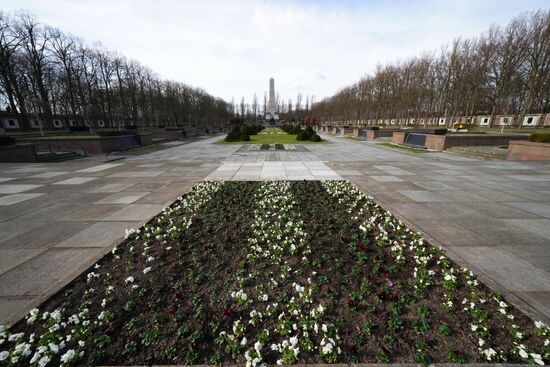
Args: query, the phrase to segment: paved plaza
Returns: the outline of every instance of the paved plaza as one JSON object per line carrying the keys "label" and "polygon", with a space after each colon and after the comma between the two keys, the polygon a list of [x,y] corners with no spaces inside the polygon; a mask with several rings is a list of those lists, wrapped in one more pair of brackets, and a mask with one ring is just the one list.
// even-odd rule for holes
{"label": "paved plaza", "polygon": [[445,247],[451,257],[479,273],[484,280],[536,319],[550,320],[550,162],[510,162],[472,158],[450,153],[411,153],[394,151],[371,142],[360,142],[349,139],[324,136],[331,143],[306,146],[306,151],[243,151],[240,145],[214,145],[221,135],[179,145],[147,154],[115,160],[111,157],[97,156],[70,162],[43,164],[0,164],[0,318],[0,323],[11,323],[57,291],[107,252],[124,236],[124,229],[139,226],[158,213],[196,182],[204,179],[219,180],[283,180],[348,179],[376,198],[378,202],[427,236],[435,244]]}

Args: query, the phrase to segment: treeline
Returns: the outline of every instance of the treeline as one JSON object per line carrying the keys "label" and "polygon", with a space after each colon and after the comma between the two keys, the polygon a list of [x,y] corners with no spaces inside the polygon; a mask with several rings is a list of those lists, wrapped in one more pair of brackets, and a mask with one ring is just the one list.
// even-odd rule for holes
{"label": "treeline", "polygon": [[550,11],[541,11],[515,17],[506,27],[493,26],[478,38],[456,39],[449,45],[443,46],[440,52],[418,56],[402,62],[377,67],[373,74],[365,76],[355,84],[345,87],[332,97],[323,100],[313,106],[313,115],[325,121],[357,121],[370,119],[457,116],[512,114],[522,116],[527,113],[550,113]]}
{"label": "treeline", "polygon": [[[305,105],[303,99],[303,95],[299,92],[294,103],[291,97],[285,103],[277,92],[275,99],[276,110],[279,117],[281,119],[294,122],[303,120],[310,112],[310,108],[314,100],[314,96],[306,95]],[[248,122],[256,122],[264,119],[267,111],[267,107],[268,97],[266,91],[263,98],[263,104],[259,102],[257,94],[253,95],[252,101],[248,103],[243,96],[238,104],[233,98],[230,104],[235,119],[241,119]]]}
{"label": "treeline", "polygon": [[24,128],[29,126],[29,117],[39,112],[47,124],[54,115],[68,116],[80,122],[103,119],[108,126],[129,125],[147,126],[162,125],[198,125],[226,121],[230,118],[232,112],[229,104],[208,94],[203,90],[178,82],[162,80],[148,68],[135,61],[99,47],[89,47],[79,39],[66,34],[55,28],[39,23],[34,16],[24,13],[12,13],[0,12],[0,102],[4,109],[18,116]]}

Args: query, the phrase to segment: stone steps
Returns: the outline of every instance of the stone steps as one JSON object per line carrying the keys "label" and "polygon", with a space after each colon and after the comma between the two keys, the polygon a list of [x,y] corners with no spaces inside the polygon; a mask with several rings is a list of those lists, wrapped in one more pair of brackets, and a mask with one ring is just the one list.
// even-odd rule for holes
{"label": "stone steps", "polygon": [[43,163],[60,162],[77,159],[82,158],[83,156],[77,153],[73,152],[61,152],[57,153],[48,153],[38,154],[38,156],[37,161]]}

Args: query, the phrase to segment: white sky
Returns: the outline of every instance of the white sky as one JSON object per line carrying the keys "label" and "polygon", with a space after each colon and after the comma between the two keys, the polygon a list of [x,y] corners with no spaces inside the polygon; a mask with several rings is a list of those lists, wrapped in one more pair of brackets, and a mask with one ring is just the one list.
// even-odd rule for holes
{"label": "white sky", "polygon": [[492,24],[506,25],[511,18],[522,12],[549,8],[549,0],[390,0],[308,1],[209,0],[1,0],[0,9],[9,11],[26,10],[37,16],[40,21],[82,38],[88,43],[98,42],[149,67],[163,78],[181,81],[206,90],[210,93],[230,101],[233,96],[237,102],[243,95],[249,103],[254,93],[258,94],[260,102],[267,90],[269,77],[274,76],[276,90],[285,101],[290,97],[295,101],[297,93],[315,96],[315,100],[334,94],[338,89],[357,80],[363,75],[373,71],[377,63],[386,63],[416,55],[424,51],[432,51],[456,37],[477,36]]}

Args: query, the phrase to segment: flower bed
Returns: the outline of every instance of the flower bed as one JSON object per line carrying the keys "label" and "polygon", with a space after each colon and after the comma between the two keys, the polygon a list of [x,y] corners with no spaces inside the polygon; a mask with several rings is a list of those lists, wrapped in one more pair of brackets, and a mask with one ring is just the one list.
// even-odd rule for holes
{"label": "flower bed", "polygon": [[281,150],[292,151],[296,151],[296,149],[295,145],[291,144],[253,144],[249,146],[249,151],[263,151],[267,150],[272,151]]}
{"label": "flower bed", "polygon": [[9,330],[0,330],[0,362],[9,365],[121,365],[241,363],[251,366],[268,364],[355,362],[498,362],[541,363],[550,361],[550,329],[542,323],[534,323],[478,281],[470,271],[459,267],[444,256],[441,249],[432,247],[346,181],[302,182],[207,182],[199,184],[141,229],[128,231],[126,241],[60,292]]}

